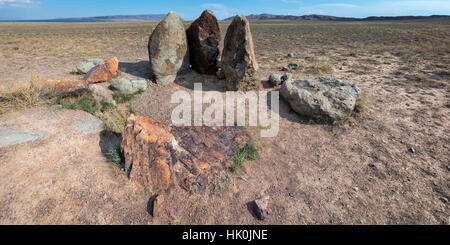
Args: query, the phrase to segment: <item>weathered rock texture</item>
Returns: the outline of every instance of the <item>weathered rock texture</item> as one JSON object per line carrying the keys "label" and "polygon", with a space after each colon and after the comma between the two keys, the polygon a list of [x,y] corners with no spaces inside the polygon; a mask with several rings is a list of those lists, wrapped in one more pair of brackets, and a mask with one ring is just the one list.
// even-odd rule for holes
{"label": "weathered rock texture", "polygon": [[80,95],[84,93],[88,92],[88,83],[83,80],[48,80],[43,82],[41,88],[41,92],[44,96],[53,97],[63,97]]}
{"label": "weathered rock texture", "polygon": [[225,39],[222,60],[222,68],[225,74],[227,89],[230,90],[245,90],[253,88],[257,86],[257,82],[255,78],[258,67],[255,56],[254,51],[252,36],[249,23],[245,16],[237,15],[228,28]]}
{"label": "weathered rock texture", "polygon": [[202,74],[216,74],[217,70],[217,66],[216,63],[220,53],[220,48],[221,34],[219,25],[217,20],[211,11],[205,10],[199,18],[193,22],[186,32],[188,41],[190,57],[190,61],[193,69]]}
{"label": "weathered rock texture", "polygon": [[172,182],[173,171],[172,166],[177,162],[172,143],[173,138],[170,132],[170,127],[162,121],[152,119],[140,116],[135,116],[127,119],[126,126],[124,133],[121,147],[125,158],[125,167],[129,172],[129,176],[131,180],[149,188],[153,192],[158,193],[167,190]]}
{"label": "weathered rock texture", "polygon": [[327,122],[332,122],[344,119],[352,113],[355,107],[357,99],[361,92],[357,86],[347,81],[340,80],[333,78],[322,77],[314,80],[304,80],[294,81],[290,80],[285,82],[281,89],[281,95],[291,106],[294,111],[301,115],[307,116]]}
{"label": "weathered rock texture", "polygon": [[254,211],[259,220],[265,220],[268,214],[268,209],[270,196],[268,195],[254,201]]}
{"label": "weathered rock texture", "polygon": [[124,78],[116,78],[118,79],[114,79],[111,83],[111,88],[121,93],[128,94],[133,94],[137,93],[141,91],[145,91],[148,87],[147,82],[146,80],[132,80]]}
{"label": "weathered rock texture", "polygon": [[119,60],[115,57],[113,58],[108,60],[103,64],[97,66],[93,68],[86,74],[84,78],[88,83],[92,83],[105,82],[110,80],[116,76],[117,76],[118,72]]}
{"label": "weathered rock texture", "polygon": [[180,186],[187,191],[196,191],[208,185],[219,172],[230,167],[236,154],[240,151],[242,145],[248,144],[250,138],[243,128],[235,127],[171,127],[161,121],[138,116],[128,118],[122,142],[122,149],[125,159],[125,166],[130,172],[130,179],[145,186],[154,192],[160,194],[168,190],[173,186]]}
{"label": "weathered rock texture", "polygon": [[102,59],[89,59],[81,63],[76,66],[78,74],[84,74],[88,73],[91,69],[98,65],[104,64],[105,61]]}
{"label": "weathered rock texture", "polygon": [[99,84],[90,84],[88,88],[89,88],[89,92],[92,94],[95,99],[101,103],[106,103],[114,105],[116,105],[116,103],[113,97],[113,92],[105,87]]}
{"label": "weathered rock texture", "polygon": [[149,40],[148,47],[150,66],[155,82],[159,84],[168,84],[174,82],[177,75],[181,74],[189,69],[189,55],[186,37],[186,33],[181,19],[178,14],[174,12],[170,12],[165,18],[164,20],[159,23],[151,35]]}

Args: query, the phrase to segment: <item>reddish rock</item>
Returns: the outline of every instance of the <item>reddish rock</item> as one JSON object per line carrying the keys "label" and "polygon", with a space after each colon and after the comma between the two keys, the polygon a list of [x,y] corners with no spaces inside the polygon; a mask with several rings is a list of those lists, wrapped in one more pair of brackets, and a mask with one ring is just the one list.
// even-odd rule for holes
{"label": "reddish rock", "polygon": [[80,95],[84,93],[88,92],[88,84],[86,81],[82,80],[48,80],[44,82],[43,81],[41,88],[41,92],[44,96],[55,97],[63,97]]}
{"label": "reddish rock", "polygon": [[187,36],[190,53],[190,61],[193,68],[198,72],[204,74],[216,74],[217,70],[216,62],[220,52],[219,44],[220,46],[221,36],[220,28],[216,18],[211,11],[205,10],[199,18],[193,22],[186,32]]}
{"label": "reddish rock", "polygon": [[270,196],[268,195],[254,201],[254,211],[257,217],[261,220],[262,220],[266,219],[268,212],[268,208]]}
{"label": "reddish rock", "polygon": [[171,127],[161,121],[139,116],[128,118],[122,141],[122,148],[125,160],[125,166],[130,172],[130,179],[148,188],[154,193],[161,194],[169,190],[171,186],[180,186],[190,191],[209,184],[220,171],[228,169],[234,163],[234,157],[240,152],[240,146],[247,144],[251,139],[245,130],[239,127]]}
{"label": "reddish rock", "polygon": [[161,214],[164,209],[165,202],[165,198],[164,195],[157,195],[153,202],[153,206],[152,215],[153,217],[157,217],[161,215]]}
{"label": "reddish rock", "polygon": [[105,82],[110,80],[116,76],[117,76],[118,72],[119,60],[115,57],[113,58],[108,60],[103,64],[97,66],[93,68],[85,75],[84,80],[88,82],[88,83],[92,83]]}
{"label": "reddish rock", "polygon": [[259,86],[256,78],[255,77],[258,67],[255,56],[251,31],[250,30],[250,25],[245,16],[237,15],[228,28],[225,39],[222,60],[222,66],[226,79],[226,85],[228,90],[246,90],[256,88]]}
{"label": "reddish rock", "polygon": [[121,147],[123,151],[125,159],[125,168],[130,171],[129,176],[131,180],[140,184],[148,188],[154,193],[161,193],[168,190],[173,181],[172,180],[173,175],[171,167],[177,160],[172,147],[172,136],[170,132],[170,127],[162,121],[152,119],[140,116],[134,116],[127,119]]}

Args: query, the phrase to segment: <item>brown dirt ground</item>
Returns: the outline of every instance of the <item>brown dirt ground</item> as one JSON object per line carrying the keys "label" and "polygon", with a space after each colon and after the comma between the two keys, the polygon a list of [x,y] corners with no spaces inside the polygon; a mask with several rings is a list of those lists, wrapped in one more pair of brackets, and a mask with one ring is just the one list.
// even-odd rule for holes
{"label": "brown dirt ground", "polygon": [[[257,56],[261,68],[259,76],[263,81],[287,62],[294,61],[302,64],[300,70],[293,72],[296,79],[314,78],[320,75],[330,75],[353,82],[361,88],[368,100],[368,106],[360,113],[341,125],[335,126],[317,124],[292,112],[284,101],[280,102],[280,132],[277,137],[266,139],[258,137],[259,128],[249,128],[260,151],[260,159],[246,163],[246,170],[235,173],[224,173],[210,189],[198,194],[190,194],[178,189],[167,199],[166,208],[160,217],[154,218],[148,214],[147,208],[151,193],[131,183],[104,155],[108,145],[117,143],[117,139],[100,134],[82,135],[68,128],[72,120],[82,116],[84,112],[59,110],[43,107],[1,116],[0,121],[13,129],[45,129],[52,136],[37,141],[0,149],[0,224],[320,224],[449,224],[450,176],[449,61],[448,38],[450,34],[450,23],[419,23],[292,24],[280,23],[252,24]],[[0,74],[2,86],[9,81],[25,81],[34,71],[43,79],[49,78],[78,77],[70,74],[77,62],[87,58],[117,56],[121,62],[122,75],[148,78],[146,44],[151,24],[120,24],[65,25],[42,24],[41,33],[31,24],[12,29],[11,24],[1,24]],[[137,114],[169,121],[173,106],[168,99],[174,91],[185,90],[192,93],[193,82],[202,82],[205,90],[224,91],[224,82],[212,77],[192,73],[178,79],[177,83],[164,87],[154,85],[130,102]],[[257,221],[248,210],[248,202],[267,194],[271,195],[270,213],[266,221]],[[38,46],[29,50],[29,41],[34,39],[62,45],[54,51],[51,46]],[[290,60],[283,57],[290,52],[295,53],[297,58]],[[99,38],[93,41],[92,32]],[[413,146],[415,153],[408,151]]]}

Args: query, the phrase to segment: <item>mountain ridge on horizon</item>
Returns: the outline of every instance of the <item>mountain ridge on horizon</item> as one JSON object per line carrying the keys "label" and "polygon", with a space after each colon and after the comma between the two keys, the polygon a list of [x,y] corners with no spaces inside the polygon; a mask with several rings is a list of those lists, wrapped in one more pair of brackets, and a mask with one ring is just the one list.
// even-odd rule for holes
{"label": "mountain ridge on horizon", "polygon": [[[335,16],[314,14],[297,16],[298,15],[277,15],[264,13],[262,14],[253,14],[246,16],[249,21],[377,21],[400,20],[417,20],[440,19],[450,19],[450,15],[441,15],[419,16],[372,16],[364,18],[348,17],[339,17]],[[85,17],[62,18],[35,20],[0,20],[0,22],[134,22],[157,21],[161,21],[167,14],[142,14],[140,15],[115,15],[107,16]],[[226,18],[220,21],[231,21],[235,16]]]}

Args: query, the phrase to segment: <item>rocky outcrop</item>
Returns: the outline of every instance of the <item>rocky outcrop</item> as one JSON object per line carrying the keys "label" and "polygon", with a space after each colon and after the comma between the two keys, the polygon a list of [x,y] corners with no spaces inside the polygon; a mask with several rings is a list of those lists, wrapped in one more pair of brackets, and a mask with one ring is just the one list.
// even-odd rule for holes
{"label": "rocky outcrop", "polygon": [[155,193],[160,193],[166,191],[172,183],[173,173],[172,167],[177,161],[172,144],[173,137],[170,132],[170,127],[164,122],[140,116],[134,116],[127,119],[126,126],[123,136],[121,147],[125,160],[125,167],[129,172],[129,176],[131,180],[140,184],[148,188]]}
{"label": "rocky outcrop", "polygon": [[341,120],[347,118],[353,111],[355,107],[357,99],[361,92],[357,86],[347,81],[340,80],[333,78],[322,77],[314,80],[304,80],[294,81],[290,80],[284,83],[281,89],[281,95],[291,106],[294,111],[301,115],[327,122],[333,122],[337,120]]}
{"label": "rocky outcrop", "polygon": [[88,92],[88,83],[83,80],[72,80],[69,79],[65,80],[47,80],[41,84],[41,94],[48,97],[60,97],[75,96],[83,94]]}
{"label": "rocky outcrop", "polygon": [[116,76],[117,76],[118,72],[119,60],[115,57],[113,58],[108,60],[103,64],[97,66],[93,68],[85,75],[84,80],[88,82],[88,83],[92,83],[105,82],[110,80]]}
{"label": "rocky outcrop", "polygon": [[104,64],[106,62],[102,59],[89,59],[81,63],[76,66],[78,74],[84,74],[88,73],[91,69],[98,65]]}
{"label": "rocky outcrop", "polygon": [[161,121],[139,116],[133,116],[128,119],[122,142],[122,150],[124,154],[126,168],[130,174],[130,179],[148,188],[154,193],[160,194],[168,190],[173,186],[180,186],[186,190],[194,192],[208,185],[220,171],[230,168],[234,161],[234,157],[241,151],[241,146],[249,143],[250,138],[244,129],[237,127],[171,127]]}
{"label": "rocky outcrop", "polygon": [[155,82],[159,84],[168,84],[174,82],[177,75],[181,74],[189,69],[189,55],[186,37],[186,33],[181,19],[178,14],[174,12],[170,12],[157,26],[151,35],[149,40],[148,47],[150,66]]}
{"label": "rocky outcrop", "polygon": [[258,67],[255,56],[254,51],[252,36],[250,29],[250,25],[247,19],[241,15],[237,15],[228,28],[225,39],[222,60],[222,66],[226,79],[226,85],[228,90],[245,90],[257,87],[257,82],[255,78]]}
{"label": "rocky outcrop", "polygon": [[187,36],[190,54],[190,61],[193,69],[202,74],[216,74],[217,70],[216,62],[220,52],[219,45],[220,47],[221,35],[220,28],[217,20],[211,11],[205,10],[199,18],[193,22],[186,32]]}

